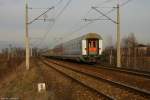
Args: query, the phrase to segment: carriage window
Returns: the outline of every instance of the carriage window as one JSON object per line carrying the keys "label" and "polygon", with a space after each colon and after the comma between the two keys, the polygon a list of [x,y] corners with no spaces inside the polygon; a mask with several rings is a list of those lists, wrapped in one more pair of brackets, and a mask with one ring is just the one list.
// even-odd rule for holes
{"label": "carriage window", "polygon": [[96,45],[96,41],[90,41],[89,43],[89,47],[93,48],[94,47],[95,49]]}
{"label": "carriage window", "polygon": [[97,42],[93,41],[93,47],[96,47],[96,43]]}

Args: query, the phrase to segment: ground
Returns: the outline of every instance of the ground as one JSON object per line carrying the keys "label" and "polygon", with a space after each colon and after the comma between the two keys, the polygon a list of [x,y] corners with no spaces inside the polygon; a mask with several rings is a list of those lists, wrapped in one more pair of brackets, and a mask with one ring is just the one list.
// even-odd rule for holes
{"label": "ground", "polygon": [[[36,59],[31,59],[30,68],[29,70],[26,70],[25,65],[25,61],[24,61],[13,70],[9,71],[9,74],[5,75],[3,79],[1,79],[0,86],[0,98],[12,98],[24,100],[86,100],[96,100],[99,98],[103,99],[96,93],[89,90],[85,87],[82,86],[82,84],[79,84],[75,82],[68,77],[64,76],[60,73],[51,68],[47,67],[41,63]],[[40,83],[42,82],[46,83],[46,91],[44,92],[39,93],[37,87],[38,83]],[[1,66],[0,66],[1,68],[3,67]],[[12,66],[11,69],[13,68]]]}

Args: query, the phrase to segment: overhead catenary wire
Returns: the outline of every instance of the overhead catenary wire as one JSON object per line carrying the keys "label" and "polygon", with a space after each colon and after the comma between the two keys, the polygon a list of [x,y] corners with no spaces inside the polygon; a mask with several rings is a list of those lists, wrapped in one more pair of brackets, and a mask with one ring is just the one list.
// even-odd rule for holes
{"label": "overhead catenary wire", "polygon": [[[53,27],[55,25],[55,21],[53,25],[50,29],[49,29],[43,37],[43,39],[41,39],[40,43],[35,46],[38,47],[42,44],[45,39],[47,35]],[[64,11],[70,3],[72,1],[70,0],[69,0],[66,5],[60,12],[56,17],[55,20],[58,18],[59,18],[59,17]],[[78,30],[82,29],[87,26],[91,24],[92,23],[94,22],[90,22],[86,24],[78,29]],[[102,2],[101,5],[105,4],[112,1],[110,0],[106,0]],[[89,11],[85,14],[87,15],[89,13],[91,13],[89,12],[93,9],[90,8],[90,10],[87,10]],[[95,0],[94,1],[95,3]],[[77,24],[76,23],[76,25],[77,25]]]}
{"label": "overhead catenary wire", "polygon": [[108,20],[112,21],[112,22],[117,24],[117,22],[112,19],[99,10],[95,7],[93,7],[91,8],[98,12],[103,16],[107,18]]}
{"label": "overhead catenary wire", "polygon": [[101,6],[109,3],[113,1],[116,1],[114,0],[106,0],[104,1],[97,6]]}
{"label": "overhead catenary wire", "polygon": [[[47,8],[43,8],[39,7],[41,8],[28,7],[28,9],[33,10],[33,9],[37,10],[42,9],[49,9],[49,7]],[[55,7],[59,5],[63,0],[59,0],[53,7]]]}
{"label": "overhead catenary wire", "polygon": [[[83,29],[82,29],[95,22],[95,21],[97,21],[97,20],[102,20],[97,18],[97,20],[91,20],[89,23],[87,23],[84,25],[73,31],[68,33],[71,33],[71,34],[69,34],[69,35],[68,34],[63,37],[66,37],[67,35],[70,36],[76,32],[77,32]],[[109,13],[113,12],[114,10],[116,10],[117,7],[109,7],[109,8],[113,8],[105,14],[104,13],[100,12],[102,14],[102,16],[100,16],[99,18],[102,17],[105,15],[105,17],[107,17],[108,18],[108,20],[111,20],[112,22],[116,23],[116,21],[113,20],[107,16]],[[124,6],[133,0],[128,0],[125,2],[124,3],[120,4],[121,6]],[[113,0],[107,0],[103,2],[101,5],[108,3]],[[89,13],[89,11],[88,12]],[[102,19],[103,20],[103,19]],[[105,20],[105,19],[104,20]]]}
{"label": "overhead catenary wire", "polygon": [[[73,32],[68,32],[70,33],[73,33],[70,35],[71,34],[67,35],[69,34],[67,33],[68,34],[63,36],[65,37],[66,36],[71,36],[73,34],[76,32],[77,32],[83,29],[89,25],[95,22],[94,20],[90,22],[89,22],[84,25],[83,25],[77,29],[72,31]],[[37,45],[35,46],[38,47],[42,44],[45,39],[47,35],[50,31],[52,28],[50,28],[43,37],[43,39],[41,39],[40,43]],[[102,2],[101,5],[105,5],[104,4],[112,2],[114,0],[106,0]],[[130,2],[131,1],[133,0],[127,0],[127,1],[121,4],[121,6],[123,6]],[[61,13],[57,15],[57,18],[60,16],[63,11],[63,10],[67,8],[65,6],[64,9],[61,10],[62,12],[59,12]],[[86,14],[86,15],[92,11],[92,9],[88,10],[88,12]],[[68,1],[68,4],[67,2],[66,6],[70,4],[69,3],[72,1]],[[54,24],[52,27],[55,25],[55,21]],[[115,10],[114,8],[113,10]],[[111,7],[110,6],[110,8],[111,8]],[[76,25],[77,25],[77,24],[76,23]]]}
{"label": "overhead catenary wire", "polygon": [[[100,5],[99,6],[105,5],[103,5],[110,2],[112,2],[113,0],[106,0],[100,3]],[[90,7],[90,8],[87,12],[82,18],[80,18],[80,20],[83,18],[85,18],[93,9]],[[92,5],[97,1],[95,0],[92,2]],[[80,21],[80,22],[75,24],[75,26],[78,26],[78,24],[82,21]],[[88,26],[88,25],[84,25],[84,26]],[[67,32],[67,33],[70,33],[70,32]],[[75,29],[73,28],[73,29]],[[82,27],[82,26],[81,26]],[[82,29],[82,28],[81,29]]]}
{"label": "overhead catenary wire", "polygon": [[[40,43],[35,46],[38,47],[43,43],[43,42],[48,34],[51,30],[55,24],[55,22],[54,22],[53,26],[49,29],[43,37],[43,39],[41,39]],[[62,14],[69,4],[70,4],[71,0],[69,0],[66,5],[60,12],[56,17],[56,19],[55,20]],[[80,30],[86,27],[92,23],[94,22],[90,22],[88,23],[83,26],[82,26],[77,30]],[[112,1],[110,0],[106,0],[102,2],[101,5],[105,4]],[[88,14],[92,9],[90,7],[90,10],[85,14]],[[96,0],[94,0],[94,1],[95,1]]]}
{"label": "overhead catenary wire", "polygon": [[40,15],[28,23],[29,24],[31,24],[37,20],[42,16],[48,12],[52,9],[54,8],[54,6],[50,8]]}
{"label": "overhead catenary wire", "polygon": [[50,9],[48,8],[36,8],[28,7],[28,9],[32,10],[35,9],[33,10],[45,9]]}
{"label": "overhead catenary wire", "polygon": [[62,9],[57,15],[55,19],[55,21],[52,26],[50,29],[49,27],[49,29],[44,35],[40,41],[35,47],[37,47],[38,48],[43,42],[46,38],[49,32],[51,31],[55,24],[57,19],[59,18],[69,5],[70,4],[72,0],[68,0],[68,1],[64,7]]}
{"label": "overhead catenary wire", "polygon": [[127,4],[132,1],[134,0],[128,0],[123,3],[119,5],[122,6],[123,6]]}
{"label": "overhead catenary wire", "polygon": [[70,4],[72,0],[68,0],[68,2],[66,4],[59,13],[56,17],[56,19],[59,18],[69,5]]}
{"label": "overhead catenary wire", "polygon": [[[94,23],[94,19],[92,22],[87,23],[84,25],[75,30],[72,31],[71,29],[71,32],[66,32],[68,33],[64,36],[65,38],[68,34],[69,33],[71,33],[71,35],[75,33],[76,32],[80,31],[81,30],[91,24]],[[114,0],[106,0],[102,2],[98,5],[100,6],[105,5],[107,3],[109,3],[113,1]],[[93,10],[90,6],[90,8],[85,15],[81,18],[80,19],[81,20],[81,19],[84,20],[82,18],[84,18]],[[75,24],[75,26],[79,26],[78,25],[81,21],[80,21],[80,22]],[[95,0],[92,2],[92,6],[95,2]],[[110,11],[106,12],[108,13],[112,12]],[[110,7],[112,8],[114,7]],[[74,29],[73,27],[72,29]],[[113,10],[114,10],[115,9],[113,9]],[[100,17],[101,17],[101,16],[100,15]],[[69,36],[70,36],[70,35],[69,35]]]}
{"label": "overhead catenary wire", "polygon": [[[92,21],[91,21],[85,24],[77,29],[70,32],[63,37],[70,36],[71,36],[75,33],[83,29],[89,25],[94,23],[96,21],[94,20]],[[111,10],[105,13],[107,15],[114,11],[115,11],[116,8],[112,8]],[[100,18],[104,16],[100,16],[99,18]]]}
{"label": "overhead catenary wire", "polygon": [[[40,20],[49,21],[49,23],[50,25],[52,21],[54,25],[55,21],[54,19],[37,19]],[[59,0],[54,6],[51,6],[55,8],[60,4],[61,4],[63,0]],[[33,9],[47,9],[45,8],[33,8],[29,7],[30,10],[30,8]],[[36,44],[34,43],[38,41],[39,40],[35,41],[33,41],[35,42],[31,44]],[[41,36],[40,41],[42,38]],[[42,16],[38,17],[39,18]],[[49,27],[48,30],[50,29]],[[48,9],[50,9],[49,7]],[[43,13],[42,15],[44,15]],[[45,14],[46,14],[46,13],[45,12]],[[36,20],[36,19],[35,18],[35,20]],[[49,26],[49,25],[48,24],[48,26]],[[47,32],[46,31],[46,33],[47,33]]]}

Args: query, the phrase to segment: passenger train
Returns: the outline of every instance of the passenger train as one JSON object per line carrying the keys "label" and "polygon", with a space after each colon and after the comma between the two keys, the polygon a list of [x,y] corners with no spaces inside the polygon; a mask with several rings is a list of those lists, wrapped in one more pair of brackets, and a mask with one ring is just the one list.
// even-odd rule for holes
{"label": "passenger train", "polygon": [[48,55],[49,57],[53,57],[63,59],[67,59],[74,60],[82,62],[89,62],[91,63],[96,62],[99,57],[102,53],[102,37],[99,35],[95,33],[89,33],[87,34],[82,36],[69,41],[58,45],[53,48],[53,49],[49,51]]}

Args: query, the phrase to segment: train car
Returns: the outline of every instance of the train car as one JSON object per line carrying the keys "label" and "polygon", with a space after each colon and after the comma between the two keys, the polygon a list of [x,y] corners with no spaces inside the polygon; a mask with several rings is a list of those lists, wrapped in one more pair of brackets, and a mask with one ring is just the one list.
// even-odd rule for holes
{"label": "train car", "polygon": [[50,56],[56,56],[54,57],[65,59],[69,59],[78,61],[89,62],[96,62],[97,58],[102,54],[102,37],[99,35],[95,33],[89,33],[80,37],[69,41],[58,45],[53,48],[53,55]]}

